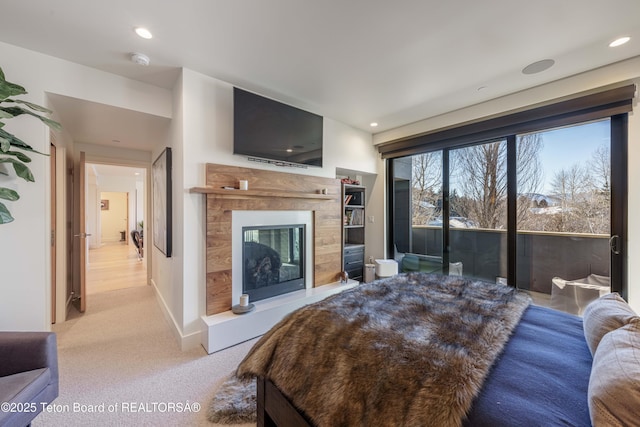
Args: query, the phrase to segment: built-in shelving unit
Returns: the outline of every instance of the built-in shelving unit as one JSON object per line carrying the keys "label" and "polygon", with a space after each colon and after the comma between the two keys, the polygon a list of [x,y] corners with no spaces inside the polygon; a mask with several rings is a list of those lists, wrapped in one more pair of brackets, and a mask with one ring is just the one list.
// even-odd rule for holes
{"label": "built-in shelving unit", "polygon": [[342,184],[343,216],[343,267],[351,279],[363,282],[365,242],[365,224],[366,220],[365,211],[365,187],[360,185],[346,184]]}

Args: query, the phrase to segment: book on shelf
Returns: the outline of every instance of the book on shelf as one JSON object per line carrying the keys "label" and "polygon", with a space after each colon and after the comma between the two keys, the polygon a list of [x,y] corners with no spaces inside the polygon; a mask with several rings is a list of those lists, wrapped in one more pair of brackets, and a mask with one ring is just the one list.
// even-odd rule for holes
{"label": "book on shelf", "polygon": [[348,195],[345,195],[344,200],[344,204],[347,205],[348,205],[351,200],[353,197],[354,196],[350,194],[346,194]]}
{"label": "book on shelf", "polygon": [[362,210],[355,210],[353,212],[351,225],[363,225],[364,223],[364,211]]}
{"label": "book on shelf", "polygon": [[364,211],[360,210],[350,210],[345,212],[344,219],[344,225],[350,226],[363,225],[364,223]]}
{"label": "book on shelf", "polygon": [[344,217],[344,225],[351,225],[352,219],[353,211],[349,210],[350,211],[346,211]]}

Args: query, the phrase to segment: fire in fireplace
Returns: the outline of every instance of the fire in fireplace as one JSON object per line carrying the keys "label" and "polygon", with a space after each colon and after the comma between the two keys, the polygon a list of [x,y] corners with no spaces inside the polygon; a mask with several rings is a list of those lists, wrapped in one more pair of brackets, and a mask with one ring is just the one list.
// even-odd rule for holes
{"label": "fire in fireplace", "polygon": [[305,289],[305,224],[296,224],[294,225],[259,226],[242,227],[243,239],[243,293],[249,294],[249,301],[256,301],[298,290]]}

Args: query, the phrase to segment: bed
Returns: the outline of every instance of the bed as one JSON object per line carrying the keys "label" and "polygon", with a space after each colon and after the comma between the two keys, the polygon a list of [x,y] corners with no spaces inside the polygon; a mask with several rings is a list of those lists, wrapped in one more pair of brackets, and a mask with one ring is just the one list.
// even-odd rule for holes
{"label": "bed", "polygon": [[260,339],[238,367],[237,374],[240,378],[257,377],[258,426],[335,426],[339,425],[416,426],[544,426],[635,425],[640,398],[640,319],[618,294],[609,294],[590,304],[583,318],[530,304],[528,296],[510,287],[463,278],[421,273],[408,273],[362,285],[300,309],[288,316]]}

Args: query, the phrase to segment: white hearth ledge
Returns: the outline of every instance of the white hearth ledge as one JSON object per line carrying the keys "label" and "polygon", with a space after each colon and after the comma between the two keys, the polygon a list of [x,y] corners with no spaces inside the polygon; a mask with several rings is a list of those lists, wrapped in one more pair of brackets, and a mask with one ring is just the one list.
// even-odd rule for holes
{"label": "white hearth ledge", "polygon": [[350,280],[345,284],[338,282],[298,291],[255,302],[255,309],[249,313],[237,315],[229,311],[209,316],[203,316],[202,344],[206,351],[210,354],[254,338],[264,334],[289,313],[305,305],[317,302],[329,296],[357,286],[359,282],[354,280]]}

